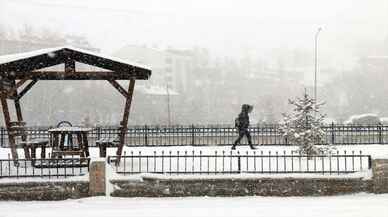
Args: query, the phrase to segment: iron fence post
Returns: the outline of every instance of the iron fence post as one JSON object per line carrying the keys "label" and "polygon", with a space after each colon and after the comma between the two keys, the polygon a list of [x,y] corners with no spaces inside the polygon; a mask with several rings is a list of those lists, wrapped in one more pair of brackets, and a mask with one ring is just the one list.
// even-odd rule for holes
{"label": "iron fence post", "polygon": [[368,157],[368,169],[371,169],[372,167],[372,158],[370,154]]}
{"label": "iron fence post", "polygon": [[146,124],[144,127],[144,134],[145,146],[148,146],[148,128]]}
{"label": "iron fence post", "polygon": [[101,128],[99,125],[97,128],[97,140],[100,140],[101,138]]}
{"label": "iron fence post", "polygon": [[378,125],[379,139],[378,137],[379,143],[379,144],[383,144],[382,135],[382,126],[380,122]]}
{"label": "iron fence post", "polygon": [[241,156],[238,156],[238,173],[241,173]]}
{"label": "iron fence post", "polygon": [[1,139],[1,147],[4,147],[4,127],[1,127],[0,133]]}
{"label": "iron fence post", "polygon": [[331,143],[334,144],[335,144],[335,139],[334,126],[334,122],[332,122],[331,127]]}
{"label": "iron fence post", "polygon": [[191,129],[191,144],[194,145],[195,143],[195,133],[194,130],[195,132],[194,125],[195,124],[192,124]]}

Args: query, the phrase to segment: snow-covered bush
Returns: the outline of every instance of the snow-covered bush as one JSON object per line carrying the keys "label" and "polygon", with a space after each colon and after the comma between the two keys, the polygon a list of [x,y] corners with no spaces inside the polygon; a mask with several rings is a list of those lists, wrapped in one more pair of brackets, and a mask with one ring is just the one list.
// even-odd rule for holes
{"label": "snow-covered bush", "polygon": [[[306,92],[302,98],[298,98],[294,100],[289,99],[289,104],[293,105],[294,108],[291,114],[282,114],[284,121],[281,127],[281,131],[290,144],[297,145],[299,146],[299,150],[301,154],[305,154],[311,156],[313,155],[330,154],[331,150],[333,150],[332,146],[325,141],[325,132],[322,128],[325,115],[320,114],[319,111],[320,107],[325,103],[316,104],[314,99],[310,98]],[[324,146],[317,146],[318,144]]]}
{"label": "snow-covered bush", "polygon": [[365,113],[367,114],[352,115],[349,119],[344,122],[346,124],[364,125],[374,125],[380,123],[380,120],[377,114],[369,113]]}
{"label": "snow-covered bush", "polygon": [[380,119],[380,123],[386,125],[388,124],[388,117],[381,117]]}

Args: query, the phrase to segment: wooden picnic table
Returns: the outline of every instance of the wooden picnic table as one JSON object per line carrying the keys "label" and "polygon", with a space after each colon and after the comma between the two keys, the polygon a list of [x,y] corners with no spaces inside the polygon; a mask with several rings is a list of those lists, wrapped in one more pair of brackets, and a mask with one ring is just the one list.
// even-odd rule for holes
{"label": "wooden picnic table", "polygon": [[68,126],[70,127],[61,127],[55,128],[48,130],[50,138],[50,144],[52,148],[52,158],[61,158],[66,155],[78,155],[81,157],[89,157],[88,133],[92,128],[76,127]]}

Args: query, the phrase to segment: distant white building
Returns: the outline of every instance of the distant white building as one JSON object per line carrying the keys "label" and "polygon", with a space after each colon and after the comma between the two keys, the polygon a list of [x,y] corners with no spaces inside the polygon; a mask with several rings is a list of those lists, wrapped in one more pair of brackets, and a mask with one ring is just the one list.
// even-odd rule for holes
{"label": "distant white building", "polygon": [[189,74],[191,67],[190,55],[183,51],[171,50],[161,50],[144,46],[129,45],[124,47],[113,53],[113,56],[115,56],[125,60],[129,60],[150,66],[152,69],[152,75],[150,80],[145,83],[146,87],[150,88],[159,89],[167,89],[167,85],[170,91],[176,93],[181,93],[185,92],[188,85],[189,79]]}

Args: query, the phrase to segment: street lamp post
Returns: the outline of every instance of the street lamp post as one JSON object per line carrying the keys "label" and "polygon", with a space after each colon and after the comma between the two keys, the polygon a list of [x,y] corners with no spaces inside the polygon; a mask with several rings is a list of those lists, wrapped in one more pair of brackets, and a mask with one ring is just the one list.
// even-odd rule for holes
{"label": "street lamp post", "polygon": [[170,101],[170,97],[169,86],[167,83],[166,87],[167,99],[167,105],[168,121],[168,126],[171,126],[171,114]]}
{"label": "street lamp post", "polygon": [[[317,109],[316,111],[317,100],[317,62],[318,54],[317,50],[318,40],[318,36],[322,29],[323,28],[319,27],[315,35],[315,62],[314,79],[314,101],[315,99],[314,108],[314,119],[317,119],[316,118]],[[315,134],[314,137],[314,142],[316,145],[316,139]],[[317,120],[313,120],[315,121]],[[312,133],[314,134],[316,133]]]}
{"label": "street lamp post", "polygon": [[318,36],[322,29],[323,28],[319,27],[315,35],[315,62],[314,79],[314,95],[315,105],[317,102],[317,69],[318,65],[317,61],[318,57],[318,50],[317,52],[318,44]]}

